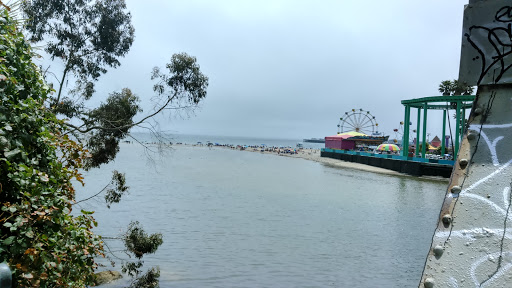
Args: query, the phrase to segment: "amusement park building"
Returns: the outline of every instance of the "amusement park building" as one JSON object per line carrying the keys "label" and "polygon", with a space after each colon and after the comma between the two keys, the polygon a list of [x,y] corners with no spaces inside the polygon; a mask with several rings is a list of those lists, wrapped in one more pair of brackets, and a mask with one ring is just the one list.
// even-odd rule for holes
{"label": "amusement park building", "polygon": [[442,143],[441,144],[441,140],[437,137],[439,136],[435,136],[433,140],[430,142],[430,146],[431,145],[437,148],[438,147],[440,147]]}
{"label": "amusement park building", "polygon": [[369,136],[365,134],[353,131],[339,134],[333,136],[329,136],[325,137],[325,148],[333,149],[350,150],[355,150],[359,146],[375,146],[379,145],[388,140],[388,136]]}

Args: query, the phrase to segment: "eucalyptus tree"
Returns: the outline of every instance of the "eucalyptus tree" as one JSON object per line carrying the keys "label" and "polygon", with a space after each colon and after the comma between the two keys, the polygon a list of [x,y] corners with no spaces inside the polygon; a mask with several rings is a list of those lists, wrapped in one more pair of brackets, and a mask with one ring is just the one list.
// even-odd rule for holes
{"label": "eucalyptus tree", "polygon": [[50,56],[52,60],[60,60],[64,66],[59,82],[55,99],[53,104],[65,112],[71,111],[64,104],[70,106],[74,104],[68,94],[63,96],[66,80],[72,76],[76,81],[75,93],[79,93],[85,99],[89,99],[94,92],[94,83],[101,75],[106,73],[108,68],[115,68],[120,65],[119,58],[127,54],[134,40],[134,29],[131,23],[131,15],[126,9],[125,0],[94,1],[90,0],[31,0],[24,2],[23,7],[27,17],[26,29],[29,33],[29,40],[36,42],[44,41],[45,50]]}
{"label": "eucalyptus tree", "polygon": [[[95,85],[99,78],[110,69],[115,69],[121,64],[120,59],[128,54],[134,39],[134,28],[131,22],[131,15],[124,0],[25,0],[22,5],[26,20],[25,25],[27,39],[42,46],[51,60],[62,65],[62,69],[52,71],[52,67],[44,68],[46,77],[53,76],[55,93],[46,97],[45,106],[63,121],[60,132],[64,135],[70,135],[88,150],[90,157],[84,158],[83,168],[88,169],[98,167],[115,159],[122,139],[129,135],[131,128],[138,126],[142,127],[155,116],[169,109],[185,109],[194,108],[207,96],[208,78],[201,71],[196,58],[185,53],[174,54],[164,68],[154,67],[151,80],[156,81],[152,93],[156,94],[157,104],[152,112],[141,116],[140,98],[127,88],[109,93],[99,106],[90,108],[87,104],[91,97],[96,94]],[[143,251],[134,244],[153,247],[145,253],[153,253],[162,242],[159,234],[147,236],[139,225],[129,225],[127,234],[122,237],[127,247],[135,247],[133,251]],[[119,201],[126,189],[124,175],[115,171],[105,198],[108,205]],[[153,269],[142,276],[140,269],[140,255],[135,255],[139,261],[132,265],[128,263],[125,267],[129,274],[137,277],[141,282],[133,282],[139,285],[150,283],[157,285],[158,271]]]}
{"label": "eucalyptus tree", "polygon": [[[84,102],[90,99],[95,91],[94,86],[99,77],[107,72],[107,68],[117,68],[120,64],[119,58],[127,54],[134,40],[134,30],[131,20],[131,14],[127,11],[125,1],[121,0],[98,1],[90,0],[31,0],[23,2],[23,8],[27,19],[25,25],[29,40],[43,44],[45,52],[49,55],[52,61],[59,62],[64,66],[63,70],[57,72],[50,71],[55,77],[57,81],[55,96],[50,98],[49,103],[55,113],[63,115],[86,126],[93,124],[97,132],[92,135],[74,134],[78,139],[88,139],[88,147],[92,151],[93,159],[87,167],[96,167],[113,159],[117,153],[119,140],[126,136],[128,129],[119,128],[130,124],[131,120],[140,109],[138,105],[138,99],[127,89],[122,91],[123,97],[116,93],[109,96],[106,103],[95,109],[87,109]],[[117,107],[116,112],[123,110],[116,119],[100,118],[106,115],[105,109]],[[70,132],[80,131],[70,125]],[[67,86],[70,80],[74,83],[69,90]],[[107,123],[111,125],[101,125]]]}
{"label": "eucalyptus tree", "polygon": [[[97,167],[114,159],[119,149],[119,142],[128,135],[131,127],[140,126],[156,115],[168,109],[182,109],[194,107],[205,97],[209,78],[202,74],[195,58],[184,53],[174,54],[164,69],[154,68],[152,78],[156,81],[154,89],[158,98],[157,105],[151,113],[141,117],[140,99],[128,87],[119,92],[112,92],[99,107],[89,108],[85,104],[95,92],[95,82],[110,69],[120,66],[120,58],[128,53],[134,40],[134,28],[124,0],[28,0],[22,5],[27,18],[26,27],[30,41],[42,43],[51,60],[62,63],[64,67],[62,71],[50,72],[55,74],[57,81],[55,96],[51,98],[49,104],[55,112],[70,119],[67,123],[69,131],[90,150],[92,156],[86,164],[86,168]],[[70,80],[75,84],[66,87]]]}

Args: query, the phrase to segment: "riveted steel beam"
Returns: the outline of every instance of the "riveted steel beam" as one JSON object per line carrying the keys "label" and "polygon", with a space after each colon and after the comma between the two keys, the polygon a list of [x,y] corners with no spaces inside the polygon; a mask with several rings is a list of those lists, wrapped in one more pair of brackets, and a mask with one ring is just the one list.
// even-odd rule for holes
{"label": "riveted steel beam", "polygon": [[468,121],[468,129],[463,138],[442,208],[439,217],[439,221],[425,265],[420,287],[467,287],[510,287],[512,276],[512,213],[511,209],[512,197],[511,191],[512,175],[512,118],[512,86],[508,85],[479,86],[476,100]]}

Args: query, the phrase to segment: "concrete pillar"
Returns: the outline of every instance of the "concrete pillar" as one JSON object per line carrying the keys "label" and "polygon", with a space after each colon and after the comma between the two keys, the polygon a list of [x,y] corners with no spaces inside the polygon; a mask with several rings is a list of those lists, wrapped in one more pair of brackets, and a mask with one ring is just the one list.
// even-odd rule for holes
{"label": "concrete pillar", "polygon": [[512,2],[507,0],[488,0],[484,1],[471,1],[464,7],[464,17],[459,82],[478,87],[477,95],[467,122],[467,130],[459,134],[460,109],[464,109],[458,102],[456,133],[455,141],[459,141],[459,135],[463,134],[457,156],[438,221],[419,287],[512,287],[512,114],[512,69],[509,69],[510,33]]}
{"label": "concrete pillar", "polygon": [[511,191],[512,171],[512,114],[510,110],[512,105],[511,96],[512,87],[501,85],[499,86],[480,86],[468,122],[468,133],[464,135],[441,212],[439,216],[439,221],[427,259],[420,287],[430,287],[431,282],[435,282],[435,287],[512,287],[512,195]]}

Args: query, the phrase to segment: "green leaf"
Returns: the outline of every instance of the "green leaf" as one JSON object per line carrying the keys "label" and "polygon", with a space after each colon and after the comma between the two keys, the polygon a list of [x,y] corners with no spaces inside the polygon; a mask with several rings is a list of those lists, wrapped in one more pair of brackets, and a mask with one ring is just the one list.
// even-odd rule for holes
{"label": "green leaf", "polygon": [[5,245],[11,245],[15,238],[15,236],[11,236],[9,237],[4,240],[3,240],[2,244]]}
{"label": "green leaf", "polygon": [[8,159],[10,159],[22,151],[18,148],[15,149],[11,151],[6,151],[4,152],[4,156]]}
{"label": "green leaf", "polygon": [[3,224],[3,226],[8,228],[12,226],[12,223],[8,222],[7,222]]}

